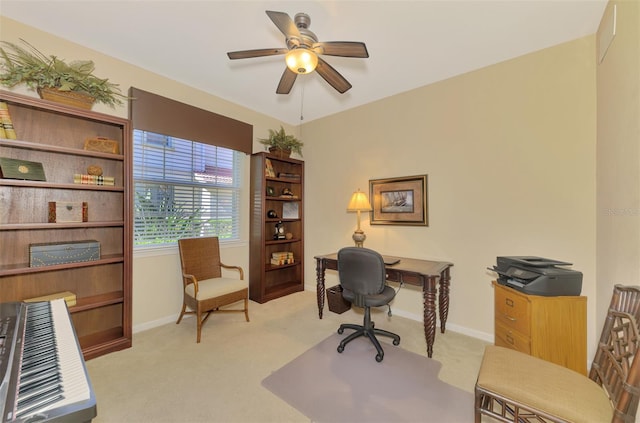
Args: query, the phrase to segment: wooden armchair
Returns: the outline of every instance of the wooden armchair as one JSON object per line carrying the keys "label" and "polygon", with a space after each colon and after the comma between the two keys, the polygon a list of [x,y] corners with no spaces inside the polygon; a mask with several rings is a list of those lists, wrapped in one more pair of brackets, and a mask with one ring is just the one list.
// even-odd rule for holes
{"label": "wooden armchair", "polygon": [[634,423],[640,392],[640,358],[637,353],[640,342],[638,334],[638,322],[640,318],[640,287],[626,287],[616,284],[592,366],[588,377],[567,368],[507,348],[492,346],[486,347],[475,389],[475,422],[479,423],[483,414],[501,422],[577,422],[592,423],[597,422]]}
{"label": "wooden armchair", "polygon": [[[209,317],[212,312],[244,312],[246,321],[249,322],[248,305],[248,285],[244,278],[243,268],[236,266],[229,266],[221,263],[220,256],[219,241],[217,237],[202,237],[198,238],[180,239],[178,243],[181,261],[183,284],[183,303],[182,310],[176,324],[180,323],[185,314],[195,314],[197,319],[197,342],[200,342],[202,325]],[[239,279],[223,277],[222,268],[239,271]],[[244,300],[244,309],[220,309],[220,307],[235,303]]]}

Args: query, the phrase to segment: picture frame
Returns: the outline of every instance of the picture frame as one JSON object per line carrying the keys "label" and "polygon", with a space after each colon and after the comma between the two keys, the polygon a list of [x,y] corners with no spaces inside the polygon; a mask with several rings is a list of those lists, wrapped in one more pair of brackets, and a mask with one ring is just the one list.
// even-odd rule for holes
{"label": "picture frame", "polygon": [[396,225],[419,226],[428,226],[428,185],[428,174],[411,176],[381,179],[373,179],[369,181],[370,189],[370,199],[372,207],[370,214],[370,225]]}
{"label": "picture frame", "polygon": [[299,204],[296,202],[283,202],[283,209],[282,218],[285,219],[298,219],[299,217]]}

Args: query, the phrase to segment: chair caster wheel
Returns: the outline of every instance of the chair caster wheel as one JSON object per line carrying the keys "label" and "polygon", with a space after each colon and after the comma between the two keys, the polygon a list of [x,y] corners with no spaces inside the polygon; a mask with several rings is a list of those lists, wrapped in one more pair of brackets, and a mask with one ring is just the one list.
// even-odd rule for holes
{"label": "chair caster wheel", "polygon": [[337,352],[340,353],[342,353],[344,350],[344,346],[340,345],[337,348]]}
{"label": "chair caster wheel", "polygon": [[339,328],[337,331],[338,334],[343,334],[344,330],[343,328]]}
{"label": "chair caster wheel", "polygon": [[400,344],[400,340],[396,340],[394,339],[392,343],[396,346]]}
{"label": "chair caster wheel", "polygon": [[378,362],[382,362],[383,358],[383,355],[379,354],[377,354],[375,358],[376,361]]}

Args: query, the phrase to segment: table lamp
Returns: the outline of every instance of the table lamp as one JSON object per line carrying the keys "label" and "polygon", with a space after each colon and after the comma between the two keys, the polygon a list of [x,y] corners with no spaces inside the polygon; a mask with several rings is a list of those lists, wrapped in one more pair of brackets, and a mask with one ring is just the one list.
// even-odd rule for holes
{"label": "table lamp", "polygon": [[360,223],[361,219],[360,215],[361,211],[371,211],[372,208],[365,194],[358,189],[356,192],[354,192],[350,200],[347,210],[349,212],[357,211],[357,228],[352,237],[355,242],[356,247],[363,247],[363,243],[366,238],[365,232],[361,230]]}

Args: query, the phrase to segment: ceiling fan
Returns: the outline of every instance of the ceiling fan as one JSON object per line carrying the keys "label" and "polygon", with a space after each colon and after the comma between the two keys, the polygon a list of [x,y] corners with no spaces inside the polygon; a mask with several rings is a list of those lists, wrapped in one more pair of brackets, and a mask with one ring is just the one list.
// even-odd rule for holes
{"label": "ceiling fan", "polygon": [[346,42],[342,41],[326,42],[318,42],[317,36],[308,29],[310,25],[310,17],[304,13],[297,13],[293,21],[285,12],[267,11],[265,12],[286,38],[286,48],[273,48],[228,52],[228,56],[231,60],[277,55],[286,55],[286,67],[276,90],[276,94],[289,94],[298,74],[311,73],[314,69],[328,83],[339,92],[344,93],[353,86],[338,72],[318,55],[340,56],[344,57],[365,58],[369,57],[366,45],[361,42]]}

